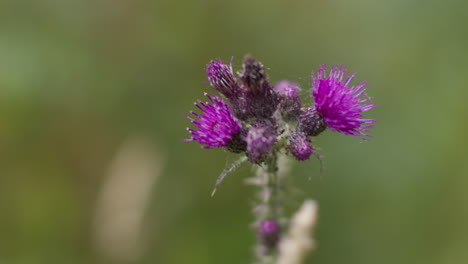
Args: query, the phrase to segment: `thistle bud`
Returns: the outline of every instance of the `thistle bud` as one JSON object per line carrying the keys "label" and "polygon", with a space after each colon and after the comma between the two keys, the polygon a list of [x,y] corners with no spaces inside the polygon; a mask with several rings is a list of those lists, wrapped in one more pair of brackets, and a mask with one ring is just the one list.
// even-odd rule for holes
{"label": "thistle bud", "polygon": [[321,114],[313,107],[309,107],[307,108],[303,108],[299,117],[299,129],[307,134],[307,136],[317,136],[327,128],[327,125]]}
{"label": "thistle bud", "polygon": [[268,83],[266,74],[262,63],[247,55],[244,59],[242,69],[239,73],[239,75],[245,95],[246,104],[245,105],[248,118],[258,118],[263,119],[270,118],[276,110],[279,101],[270,84]]}
{"label": "thistle bud", "polygon": [[267,77],[264,68],[263,64],[255,59],[248,54],[244,59],[241,72],[239,74],[241,80],[244,85],[250,89],[256,91],[260,92],[264,87],[264,85],[267,81]]}
{"label": "thistle bud", "polygon": [[311,150],[313,150],[310,138],[303,132],[301,131],[295,131],[290,134],[289,142],[287,147],[291,154],[299,161],[303,161],[308,160],[313,151]]}
{"label": "thistle bud", "polygon": [[274,90],[279,97],[279,106],[280,112],[283,118],[287,121],[291,121],[296,120],[300,114],[301,110],[301,101],[299,95],[300,88],[299,88],[298,84],[292,82],[286,81],[280,81],[275,85]]}
{"label": "thistle bud", "polygon": [[257,234],[257,238],[260,244],[267,248],[268,249],[272,249],[276,247],[280,238],[281,234],[281,228],[275,220],[271,219],[270,220],[266,220],[261,222],[258,229]]}
{"label": "thistle bud", "polygon": [[270,121],[260,120],[253,124],[249,130],[246,138],[247,144],[247,155],[250,161],[253,163],[259,164],[267,159],[270,155],[271,150],[276,140],[277,135],[276,128]]}

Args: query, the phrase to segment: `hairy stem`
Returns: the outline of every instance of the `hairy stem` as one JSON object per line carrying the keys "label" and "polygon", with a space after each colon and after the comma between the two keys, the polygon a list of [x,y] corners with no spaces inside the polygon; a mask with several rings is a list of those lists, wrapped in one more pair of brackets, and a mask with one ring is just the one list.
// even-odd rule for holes
{"label": "hairy stem", "polygon": [[[283,205],[282,198],[283,183],[282,182],[289,166],[286,161],[288,159],[283,155],[278,152],[278,156],[273,156],[262,166],[258,167],[255,177],[249,179],[247,182],[258,187],[258,198],[259,202],[255,204],[253,211],[255,218],[254,226],[258,228],[261,223],[266,220],[275,220],[278,224],[282,222]],[[266,264],[275,263],[278,253],[276,247],[268,248],[259,241],[257,247],[257,263]]]}
{"label": "hairy stem", "polygon": [[269,203],[270,204],[271,216],[272,219],[278,220],[280,216],[282,209],[281,211],[280,192],[280,180],[277,173],[278,171],[277,157],[275,155],[267,165],[266,170],[268,173],[268,178],[269,182],[268,185],[270,189],[271,195]]}

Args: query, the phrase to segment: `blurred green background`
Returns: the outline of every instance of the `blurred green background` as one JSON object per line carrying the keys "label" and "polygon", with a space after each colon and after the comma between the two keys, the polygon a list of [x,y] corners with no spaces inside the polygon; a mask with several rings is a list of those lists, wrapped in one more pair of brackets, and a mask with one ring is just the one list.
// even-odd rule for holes
{"label": "blurred green background", "polygon": [[467,81],[468,64],[468,1],[375,1],[367,0],[345,1],[272,1],[66,0],[0,1],[0,263],[159,263],[163,264],[196,263],[250,263],[255,236],[249,225],[253,220],[250,210],[255,190],[243,181],[253,173],[249,165],[244,165],[226,180],[214,198],[210,194],[215,180],[227,163],[237,157],[221,150],[201,150],[197,144],[179,140],[189,136],[185,129],[190,122],[181,114],[194,109],[192,102],[213,90],[205,83],[204,68],[211,59],[220,58],[227,61],[234,55],[237,70],[244,54],[250,53],[266,65],[271,82],[287,79],[301,83],[304,101],[309,103],[310,71],[325,63],[342,63],[358,73],[356,80],[369,82],[369,94],[379,106],[365,115],[380,121],[372,132],[375,137],[367,142],[330,132],[325,133],[313,141],[325,157],[325,176],[320,178],[317,160],[294,164],[291,175],[302,194],[291,197],[290,210],[294,210],[308,196],[320,203],[320,221],[317,232],[318,249],[309,263],[393,263],[468,263],[468,142],[465,136],[468,128]]}

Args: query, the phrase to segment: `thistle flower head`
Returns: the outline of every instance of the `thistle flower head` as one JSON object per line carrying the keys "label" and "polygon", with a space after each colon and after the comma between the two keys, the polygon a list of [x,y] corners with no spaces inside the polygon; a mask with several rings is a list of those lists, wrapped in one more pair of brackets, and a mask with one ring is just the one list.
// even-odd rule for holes
{"label": "thistle flower head", "polygon": [[237,80],[233,72],[232,67],[232,58],[229,67],[223,61],[219,60],[213,60],[207,65],[206,74],[208,78],[210,85],[221,93],[229,99],[233,99],[238,96],[240,92],[240,88],[237,83]]}
{"label": "thistle flower head", "polygon": [[186,117],[192,121],[195,125],[194,129],[186,128],[191,133],[192,137],[184,141],[196,141],[200,143],[203,148],[225,147],[232,144],[232,140],[237,140],[240,135],[241,127],[241,123],[233,117],[230,107],[219,97],[212,95],[205,94],[210,102],[203,102],[200,100],[194,105],[202,111],[202,113],[198,114],[192,111],[191,114],[196,118],[189,117],[187,114]]}
{"label": "thistle flower head", "polygon": [[[210,85],[218,91],[223,97],[204,94],[209,98],[208,102],[198,101],[195,105],[200,109],[201,113],[190,112],[192,117],[186,116],[194,123],[194,128],[187,128],[192,137],[184,141],[197,141],[204,148],[222,147],[231,152],[243,154],[242,160],[247,160],[254,164],[263,164],[269,166],[275,161],[281,151],[286,150],[299,161],[307,160],[313,154],[320,157],[313,147],[309,137],[318,135],[328,128],[341,133],[358,137],[362,139],[369,137],[368,133],[372,123],[378,122],[373,119],[363,119],[362,113],[376,107],[365,94],[366,89],[366,82],[350,85],[355,73],[345,77],[347,72],[345,66],[333,66],[328,74],[326,65],[321,65],[316,74],[312,73],[312,95],[315,105],[308,107],[302,107],[299,84],[288,81],[280,81],[273,87],[269,82],[264,65],[248,54],[244,57],[240,71],[235,76],[232,66],[232,58],[229,66],[220,60],[213,60],[207,65],[206,72]],[[229,169],[224,176],[233,170]]]}
{"label": "thistle flower head", "polygon": [[312,94],[314,99],[316,112],[321,114],[326,122],[328,128],[346,135],[352,135],[364,139],[371,136],[367,134],[373,126],[365,124],[378,122],[374,119],[364,119],[361,113],[367,111],[376,107],[377,105],[369,103],[372,98],[367,97],[365,93],[367,83],[363,82],[350,86],[350,83],[354,77],[355,73],[350,74],[344,81],[343,79],[347,71],[344,66],[332,66],[328,78],[326,74],[327,69],[325,65],[321,65],[318,70],[315,76],[312,72]]}

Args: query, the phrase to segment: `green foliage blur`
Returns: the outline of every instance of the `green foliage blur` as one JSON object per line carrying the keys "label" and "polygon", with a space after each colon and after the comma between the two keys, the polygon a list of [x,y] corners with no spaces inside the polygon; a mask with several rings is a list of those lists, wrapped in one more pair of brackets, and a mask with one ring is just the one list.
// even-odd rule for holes
{"label": "green foliage blur", "polygon": [[468,141],[465,136],[468,129],[467,82],[468,63],[468,1],[401,1],[341,0],[321,1],[289,0],[190,1],[148,0],[7,0],[0,3],[0,264],[73,263],[232,264],[251,263],[256,232],[249,227],[254,218],[250,212],[256,190],[243,182],[252,174],[251,166],[246,164],[224,181],[214,198],[210,196],[217,175],[237,156],[220,150],[201,150],[196,143],[180,141],[188,136],[189,121],[181,114],[194,109],[193,102],[212,90],[205,82],[204,68],[211,59],[220,58],[227,62],[234,55],[234,67],[239,70],[241,58],[248,52],[266,65],[271,82],[287,79],[300,83],[304,101],[309,104],[310,72],[323,63],[341,63],[358,74],[355,80],[369,82],[368,94],[380,106],[364,116],[380,120],[368,142],[329,131],[313,140],[325,160],[325,175],[321,178],[318,160],[294,164],[290,176],[297,189],[287,201],[289,212],[294,211],[306,197],[316,199],[320,206],[320,220],[317,232],[318,248],[309,263],[418,264],[468,263]]}

